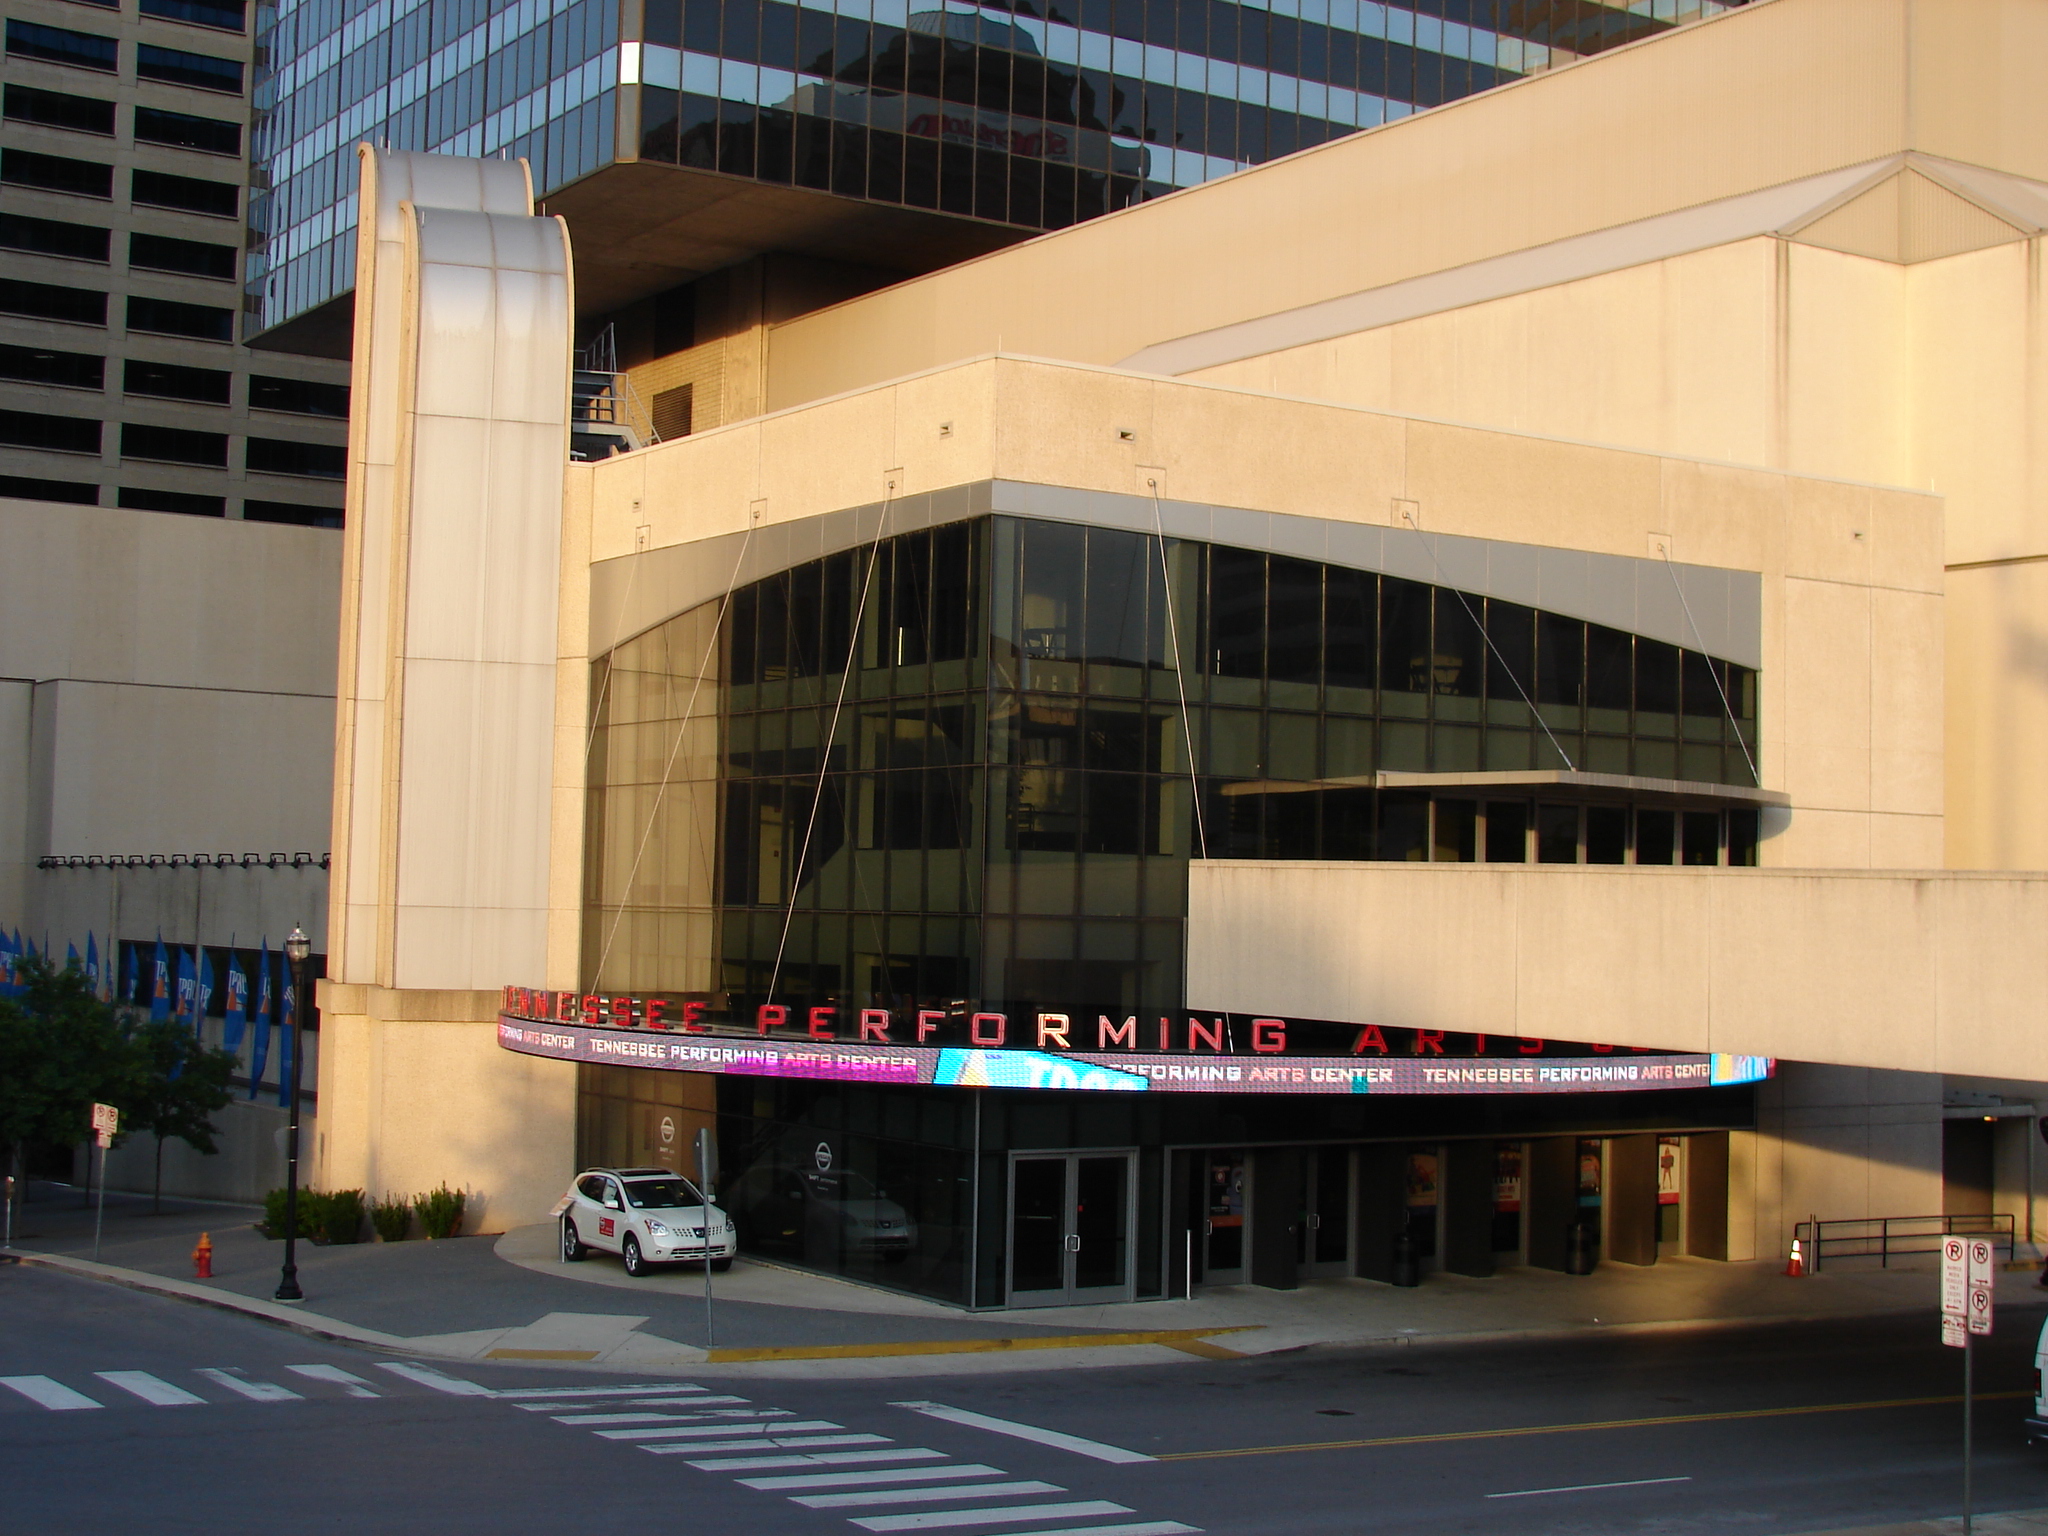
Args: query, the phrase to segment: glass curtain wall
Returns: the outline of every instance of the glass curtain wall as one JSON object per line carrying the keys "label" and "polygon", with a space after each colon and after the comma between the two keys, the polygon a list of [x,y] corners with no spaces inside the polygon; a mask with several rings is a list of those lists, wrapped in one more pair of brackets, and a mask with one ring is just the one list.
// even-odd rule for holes
{"label": "glass curtain wall", "polygon": [[353,286],[354,144],[367,139],[398,149],[529,158],[542,196],[615,160],[646,159],[1038,229],[1059,227],[1725,11],[1740,0],[1313,0],[796,0],[289,0],[260,7],[249,287],[259,329],[280,324]]}
{"label": "glass curtain wall", "polygon": [[597,988],[693,992],[741,1008],[766,1000],[856,1006],[1177,1008],[1188,859],[1226,857],[1699,864],[1754,863],[1755,812],[1546,799],[1539,790],[1376,790],[1376,771],[1583,770],[1753,787],[1758,679],[1751,669],[1595,624],[1391,576],[1234,548],[1000,516],[909,534],[792,568],[682,616],[615,650],[595,679],[586,963]]}

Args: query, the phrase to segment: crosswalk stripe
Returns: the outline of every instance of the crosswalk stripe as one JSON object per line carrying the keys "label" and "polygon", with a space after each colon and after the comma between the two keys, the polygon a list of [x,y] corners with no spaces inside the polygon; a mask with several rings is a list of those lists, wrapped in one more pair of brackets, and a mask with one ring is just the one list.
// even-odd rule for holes
{"label": "crosswalk stripe", "polygon": [[948,1467],[895,1468],[883,1470],[804,1474],[763,1478],[740,1479],[740,1484],[760,1491],[867,1486],[883,1483],[952,1480],[1008,1476],[1002,1469],[982,1464],[962,1464]]}
{"label": "crosswalk stripe", "polygon": [[615,1439],[654,1438],[711,1438],[741,1435],[779,1435],[801,1432],[839,1430],[845,1427],[828,1420],[783,1422],[722,1424],[636,1429],[602,1430],[597,1432],[602,1438]]}
{"label": "crosswalk stripe", "polygon": [[945,1459],[946,1453],[924,1448],[901,1448],[886,1450],[842,1452],[821,1452],[808,1455],[693,1461],[688,1464],[699,1469],[710,1471],[774,1470],[887,1461]]}
{"label": "crosswalk stripe", "polygon": [[939,1529],[1002,1523],[1024,1523],[1047,1519],[1135,1513],[1129,1507],[1103,1500],[1088,1500],[1061,1504],[1044,1504],[996,1509],[926,1512],[856,1518],[851,1522],[875,1533]]}
{"label": "crosswalk stripe", "polygon": [[1153,1461],[1154,1457],[1071,1434],[989,1416],[930,1401],[901,1401],[891,1405],[934,1418],[1025,1440],[1108,1462],[1123,1464]]}
{"label": "crosswalk stripe", "polygon": [[1150,1521],[1078,1527],[1029,1532],[1027,1536],[1200,1536],[1201,1528],[1174,1521]]}
{"label": "crosswalk stripe", "polygon": [[47,1410],[65,1411],[103,1408],[103,1404],[46,1376],[38,1375],[0,1377],[0,1386],[6,1386]]}
{"label": "crosswalk stripe", "polygon": [[198,1374],[249,1399],[264,1402],[276,1402],[302,1400],[301,1395],[279,1385],[247,1379],[224,1369],[204,1368],[197,1370]]}
{"label": "crosswalk stripe", "polygon": [[417,1363],[378,1362],[379,1368],[420,1385],[452,1395],[492,1397],[496,1395],[493,1390],[473,1382],[451,1377]]}
{"label": "crosswalk stripe", "polygon": [[553,1415],[555,1422],[572,1425],[669,1424],[689,1422],[684,1416],[653,1412],[599,1412],[561,1414]]}
{"label": "crosswalk stripe", "polygon": [[334,1365],[317,1363],[287,1366],[287,1370],[307,1378],[341,1386],[350,1396],[361,1398],[375,1398],[380,1396],[365,1379]]}
{"label": "crosswalk stripe", "polygon": [[[706,1393],[708,1389],[688,1383],[661,1382],[619,1386],[575,1388],[570,1387],[507,1389],[498,1390],[494,1395],[508,1400],[632,1396],[658,1392],[679,1393]],[[699,1400],[739,1402],[746,1399],[724,1397],[707,1397]]]}
{"label": "crosswalk stripe", "polygon": [[[653,1404],[669,1402],[694,1409],[719,1404],[746,1404],[749,1399],[726,1395],[708,1395],[686,1398],[631,1399],[623,1403],[614,1400],[598,1401],[600,1393],[578,1394],[594,1400],[585,1405],[572,1398],[514,1402],[513,1406],[529,1412],[556,1413],[565,1410],[573,1411],[586,1405],[589,1409],[630,1407],[642,1402]],[[790,1410],[767,1410],[776,1413],[788,1413]]]}
{"label": "crosswalk stripe", "polygon": [[770,1449],[804,1449],[817,1447],[888,1443],[888,1437],[870,1434],[850,1433],[841,1435],[803,1436],[754,1442],[734,1441],[730,1442],[645,1445],[640,1447],[653,1454],[702,1454],[713,1451],[740,1451]]}
{"label": "crosswalk stripe", "polygon": [[206,1400],[197,1395],[148,1373],[139,1371],[101,1371],[95,1373],[99,1378],[156,1406],[171,1406],[204,1404]]}
{"label": "crosswalk stripe", "polygon": [[910,1503],[931,1503],[1028,1494],[1068,1492],[1061,1485],[1028,1480],[953,1487],[925,1487],[791,1496],[792,1502],[811,1508],[841,1508]]}

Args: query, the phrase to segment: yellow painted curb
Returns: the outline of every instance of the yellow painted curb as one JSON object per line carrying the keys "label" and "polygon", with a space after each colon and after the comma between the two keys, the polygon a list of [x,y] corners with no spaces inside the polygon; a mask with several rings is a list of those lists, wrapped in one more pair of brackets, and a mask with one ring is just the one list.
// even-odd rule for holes
{"label": "yellow painted curb", "polygon": [[1217,1345],[1191,1350],[1190,1345],[1215,1335],[1256,1330],[1251,1326],[1234,1327],[1057,1336],[946,1340],[893,1343],[717,1349],[707,1352],[707,1363],[737,1363],[788,1360],[848,1359],[971,1353],[1004,1353],[1025,1350],[1146,1345],[1162,1345],[1218,1358],[1233,1354]]}

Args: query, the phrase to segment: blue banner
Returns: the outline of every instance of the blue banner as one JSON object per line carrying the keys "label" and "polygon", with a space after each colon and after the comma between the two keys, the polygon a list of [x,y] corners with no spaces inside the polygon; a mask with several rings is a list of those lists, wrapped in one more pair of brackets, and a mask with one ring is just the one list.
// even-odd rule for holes
{"label": "blue banner", "polygon": [[239,1056],[247,1026],[247,981],[242,962],[238,953],[231,951],[226,976],[226,988],[223,1045],[226,1050]]}
{"label": "blue banner", "polygon": [[153,1023],[169,1019],[171,1008],[171,983],[169,962],[160,935],[155,944],[149,1008],[149,1017]]}
{"label": "blue banner", "polygon": [[95,998],[104,1000],[100,959],[96,944],[96,935],[89,930],[85,961],[85,970],[89,985]]}
{"label": "blue banner", "polygon": [[271,966],[266,937],[259,959],[257,1005],[249,1079],[248,1097],[253,1100],[257,1095],[263,1076],[269,1051],[272,1023]]}

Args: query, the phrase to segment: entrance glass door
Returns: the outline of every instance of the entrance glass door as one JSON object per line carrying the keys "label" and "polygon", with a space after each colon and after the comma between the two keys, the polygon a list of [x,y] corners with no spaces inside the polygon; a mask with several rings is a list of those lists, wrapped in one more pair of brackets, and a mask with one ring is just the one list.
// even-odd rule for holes
{"label": "entrance glass door", "polygon": [[1216,1285],[1241,1284],[1246,1280],[1245,1223],[1246,1160],[1243,1151],[1212,1151],[1204,1158],[1205,1205],[1202,1282]]}
{"label": "entrance glass door", "polygon": [[1302,1277],[1350,1274],[1352,1153],[1349,1147],[1323,1147],[1309,1150],[1304,1156],[1301,1219],[1297,1227],[1297,1266]]}
{"label": "entrance glass door", "polygon": [[1088,1153],[1020,1155],[1012,1161],[1010,1259],[1010,1306],[1042,1306],[1132,1299],[1134,1289],[1130,1250],[1135,1158],[1134,1153]]}

